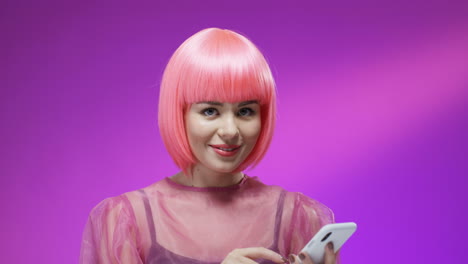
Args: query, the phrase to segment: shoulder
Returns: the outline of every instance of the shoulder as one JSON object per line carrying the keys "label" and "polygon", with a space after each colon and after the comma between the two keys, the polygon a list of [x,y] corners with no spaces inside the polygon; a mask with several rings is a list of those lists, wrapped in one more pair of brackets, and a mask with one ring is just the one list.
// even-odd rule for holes
{"label": "shoulder", "polygon": [[112,216],[117,217],[123,215],[130,216],[130,212],[131,206],[130,202],[126,194],[122,194],[120,195],[106,198],[99,202],[90,212],[89,216],[91,220],[99,220],[97,219],[105,220],[102,218],[108,218]]}
{"label": "shoulder", "polygon": [[97,205],[93,207],[89,214],[90,219],[105,218],[135,218],[135,212],[139,212],[143,208],[144,208],[142,200],[145,193],[143,190],[150,188],[156,184],[153,184],[144,188],[127,192],[121,194],[116,196],[108,197],[100,201]]}
{"label": "shoulder", "polygon": [[251,187],[265,190],[265,192],[270,192],[283,193],[284,197],[284,212],[289,214],[294,219],[303,218],[308,218],[308,220],[315,220],[315,221],[323,224],[330,223],[334,222],[334,215],[332,210],[324,204],[317,200],[309,197],[304,194],[300,192],[294,192],[286,190],[282,187],[275,185],[267,185],[261,182],[258,177],[250,177],[251,184],[250,182]]}
{"label": "shoulder", "polygon": [[264,183],[257,177],[249,177],[249,188],[253,188],[259,190],[261,190],[266,193],[282,193],[284,196],[284,204],[285,210],[296,211],[300,210],[306,211],[311,215],[316,215],[320,217],[325,218],[330,221],[334,221],[334,218],[332,210],[322,203],[315,199],[309,197],[300,192],[295,192],[289,191],[280,186],[274,185],[268,185]]}
{"label": "shoulder", "polygon": [[253,189],[257,190],[268,191],[282,192],[286,191],[281,187],[276,185],[268,185],[262,182],[259,177],[255,176],[248,176],[247,180],[245,181],[246,189]]}
{"label": "shoulder", "polygon": [[317,210],[326,211],[330,211],[332,210],[319,201],[313,198],[311,198],[300,192],[289,192],[289,195],[293,197],[295,205],[300,207],[304,207],[313,208]]}
{"label": "shoulder", "polygon": [[273,191],[281,193],[284,193],[287,202],[291,203],[290,205],[300,206],[301,205],[319,207],[319,208],[328,209],[325,205],[314,199],[307,196],[300,192],[295,192],[289,191],[280,186],[276,185],[268,185],[264,183],[257,176],[253,176],[248,178],[248,182],[249,188],[262,189],[268,191]]}
{"label": "shoulder", "polygon": [[165,179],[162,179],[142,188],[126,192],[116,196],[106,198],[97,204],[93,209],[98,211],[107,208],[113,208],[117,207],[123,209],[128,209],[136,206],[146,195],[150,193],[159,192],[164,185]]}
{"label": "shoulder", "polygon": [[309,211],[310,215],[321,219],[323,222],[328,223],[334,222],[334,216],[333,212],[329,207],[322,203],[299,192],[295,192],[297,193],[294,193],[295,199],[295,207],[299,210]]}

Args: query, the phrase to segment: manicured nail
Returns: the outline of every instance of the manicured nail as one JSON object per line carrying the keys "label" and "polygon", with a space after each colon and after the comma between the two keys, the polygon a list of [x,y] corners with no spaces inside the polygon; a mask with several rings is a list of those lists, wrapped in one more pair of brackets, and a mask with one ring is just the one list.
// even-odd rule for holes
{"label": "manicured nail", "polygon": [[293,254],[289,255],[289,261],[290,263],[294,263],[295,261],[295,259],[293,255],[291,255]]}
{"label": "manicured nail", "polygon": [[283,256],[281,256],[282,259],[284,263],[288,263],[289,262],[288,259],[287,259]]}
{"label": "manicured nail", "polygon": [[306,257],[303,253],[301,253],[298,255],[302,262]]}

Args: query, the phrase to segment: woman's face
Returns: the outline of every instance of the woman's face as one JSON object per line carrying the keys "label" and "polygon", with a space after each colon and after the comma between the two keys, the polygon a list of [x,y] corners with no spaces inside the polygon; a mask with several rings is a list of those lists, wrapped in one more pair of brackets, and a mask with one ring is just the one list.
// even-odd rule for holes
{"label": "woman's face", "polygon": [[185,122],[188,139],[192,152],[200,164],[210,170],[217,172],[228,173],[233,171],[243,162],[253,149],[256,143],[261,130],[261,124],[260,107],[257,100],[246,101],[233,103],[226,103],[213,101],[205,102],[200,102],[192,104],[185,114]]}

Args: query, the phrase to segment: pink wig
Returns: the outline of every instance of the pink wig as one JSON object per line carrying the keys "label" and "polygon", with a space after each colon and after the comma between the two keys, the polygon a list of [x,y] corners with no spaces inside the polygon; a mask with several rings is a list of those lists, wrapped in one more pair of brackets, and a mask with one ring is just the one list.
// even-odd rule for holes
{"label": "pink wig", "polygon": [[161,83],[158,116],[160,133],[167,149],[177,166],[183,170],[186,175],[191,175],[190,169],[197,161],[191,151],[186,134],[184,118],[186,112],[192,103],[203,101],[217,101],[231,103],[255,99],[259,101],[261,113],[261,125],[262,129],[256,145],[245,161],[240,164],[236,171],[242,171],[251,165],[256,166],[264,156],[272,139],[276,114],[276,102],[275,83],[269,67],[264,57],[254,44],[245,37],[232,31],[215,28],[209,28],[201,31],[188,38],[174,53],[166,66]]}

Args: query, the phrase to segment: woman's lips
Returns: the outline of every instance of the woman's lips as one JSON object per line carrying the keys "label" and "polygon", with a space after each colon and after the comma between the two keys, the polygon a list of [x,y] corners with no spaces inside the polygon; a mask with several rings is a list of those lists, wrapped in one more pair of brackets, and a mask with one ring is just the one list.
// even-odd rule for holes
{"label": "woman's lips", "polygon": [[220,145],[210,145],[216,153],[224,157],[228,157],[233,156],[237,154],[240,147],[239,145],[229,145],[224,144]]}

